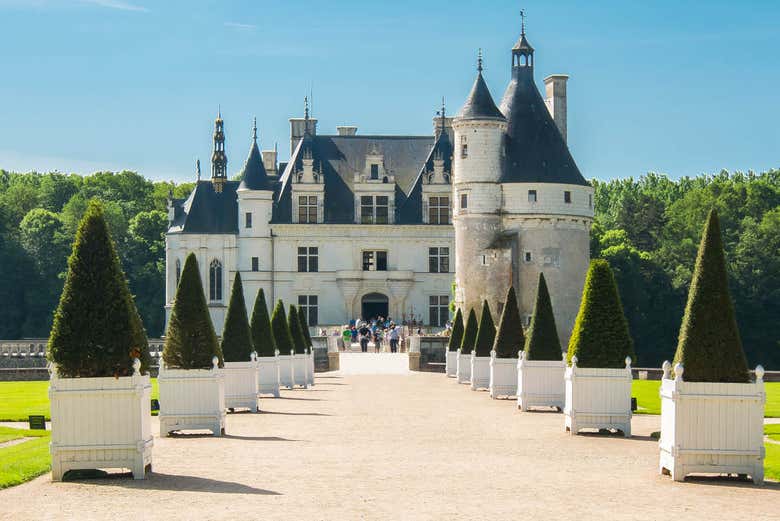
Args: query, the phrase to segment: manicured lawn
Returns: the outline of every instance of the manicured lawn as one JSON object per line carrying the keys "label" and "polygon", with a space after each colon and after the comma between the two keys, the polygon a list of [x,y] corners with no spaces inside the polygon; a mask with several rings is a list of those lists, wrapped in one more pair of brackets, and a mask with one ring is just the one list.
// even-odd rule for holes
{"label": "manicured lawn", "polygon": [[[50,416],[48,393],[49,381],[36,381],[34,382],[0,382],[0,421],[27,421],[29,415],[44,415],[48,421]],[[158,387],[156,377],[152,382],[152,399],[158,398]]]}
{"label": "manicured lawn", "polygon": [[[637,398],[638,414],[660,414],[661,410],[659,391],[660,385],[660,381],[645,380],[634,380],[632,387],[632,396]],[[767,395],[767,399],[765,409],[765,417],[780,417],[780,382],[765,383],[765,390]]]}
{"label": "manicured lawn", "polygon": [[25,437],[34,438],[25,442],[0,449],[0,489],[20,484],[30,480],[50,470],[51,460],[49,450],[50,435],[49,431],[34,431],[13,429],[0,427],[0,440],[6,441]]}
{"label": "manicured lawn", "polygon": [[765,478],[780,481],[780,445],[767,443],[765,445],[766,451],[764,464],[765,474]]}
{"label": "manicured lawn", "polygon": [[764,430],[765,434],[774,440],[780,442],[780,424],[771,424],[769,425],[765,425]]}

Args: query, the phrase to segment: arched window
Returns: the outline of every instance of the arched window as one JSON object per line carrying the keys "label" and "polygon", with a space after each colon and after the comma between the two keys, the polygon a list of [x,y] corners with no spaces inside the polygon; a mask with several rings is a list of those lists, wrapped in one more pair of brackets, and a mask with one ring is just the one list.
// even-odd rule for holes
{"label": "arched window", "polygon": [[180,281],[181,271],[181,263],[179,259],[177,259],[175,263],[175,275],[176,287],[178,287]]}
{"label": "arched window", "polygon": [[220,261],[215,259],[210,263],[210,280],[209,284],[210,290],[210,301],[222,301],[222,265]]}

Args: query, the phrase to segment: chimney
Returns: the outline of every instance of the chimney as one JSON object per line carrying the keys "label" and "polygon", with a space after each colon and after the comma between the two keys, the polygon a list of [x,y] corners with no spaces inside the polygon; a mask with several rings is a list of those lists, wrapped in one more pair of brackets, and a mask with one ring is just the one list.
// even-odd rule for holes
{"label": "chimney", "polygon": [[263,150],[261,153],[264,167],[268,175],[275,176],[277,175],[277,150]]}
{"label": "chimney", "polygon": [[558,74],[548,76],[544,79],[546,94],[546,104],[549,111],[564,140],[567,141],[567,95],[566,91],[568,75]]}
{"label": "chimney", "polygon": [[290,154],[292,157],[298,142],[302,139],[308,125],[310,135],[316,135],[317,119],[313,118],[289,118],[290,126],[290,136],[291,142]]}
{"label": "chimney", "polygon": [[337,130],[339,136],[355,136],[358,128],[355,126],[339,126],[338,125]]}

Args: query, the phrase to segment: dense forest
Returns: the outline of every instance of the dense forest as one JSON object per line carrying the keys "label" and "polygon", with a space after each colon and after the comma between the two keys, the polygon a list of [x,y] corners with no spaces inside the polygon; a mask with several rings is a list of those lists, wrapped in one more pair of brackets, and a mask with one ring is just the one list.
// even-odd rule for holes
{"label": "dense forest", "polygon": [[[635,365],[656,366],[673,354],[703,223],[710,207],[719,209],[729,266],[730,284],[745,348],[751,365],[761,363],[768,368],[780,369],[780,169],[758,174],[722,173],[675,180],[653,173],[635,179],[594,181],[596,216],[591,237],[591,255],[610,261],[615,273],[639,359]],[[47,337],[61,289],[66,262],[77,224],[91,198],[103,200],[108,222],[149,336],[161,336],[164,323],[164,233],[167,225],[166,200],[171,190],[175,197],[186,197],[193,185],[152,182],[133,172],[100,172],[89,176],[32,173],[20,174],[0,170],[0,338]]]}

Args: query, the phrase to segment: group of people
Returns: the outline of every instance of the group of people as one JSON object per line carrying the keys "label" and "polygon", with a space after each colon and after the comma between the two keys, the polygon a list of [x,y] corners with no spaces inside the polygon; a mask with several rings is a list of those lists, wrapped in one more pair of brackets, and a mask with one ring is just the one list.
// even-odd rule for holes
{"label": "group of people", "polygon": [[399,342],[402,338],[402,328],[396,325],[390,317],[386,317],[375,317],[368,321],[363,321],[359,319],[351,323],[342,333],[345,346],[354,343],[359,342],[362,352],[368,352],[369,343],[373,341],[374,345],[374,351],[377,353],[381,352],[383,341],[388,341],[391,353],[398,353],[398,346]]}

